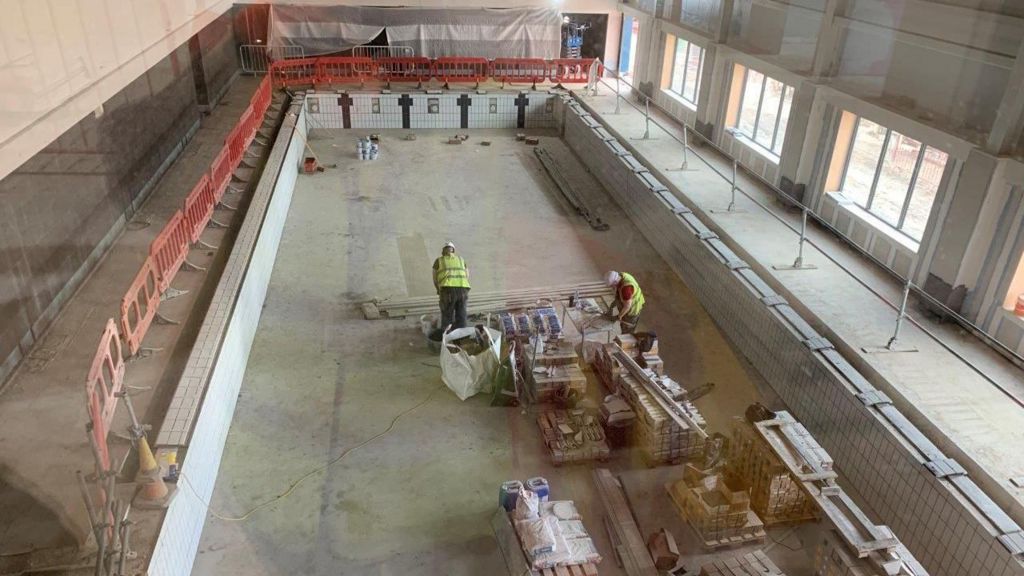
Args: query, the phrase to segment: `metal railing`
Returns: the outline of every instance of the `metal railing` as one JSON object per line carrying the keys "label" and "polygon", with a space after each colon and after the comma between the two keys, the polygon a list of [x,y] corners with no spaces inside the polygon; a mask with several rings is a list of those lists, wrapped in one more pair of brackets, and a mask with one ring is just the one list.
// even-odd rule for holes
{"label": "metal railing", "polygon": [[242,72],[250,74],[264,74],[269,71],[271,63],[277,60],[298,59],[304,57],[304,49],[300,46],[272,46],[260,44],[239,46],[239,52]]}
{"label": "metal railing", "polygon": [[[642,91],[616,75],[614,85],[604,77],[600,78],[600,83],[615,91],[616,103],[614,114],[618,114],[620,99],[645,116],[645,132],[638,140],[650,139],[650,125],[655,125],[671,138],[683,146],[682,169],[687,169],[690,152],[731,186],[731,201],[728,207],[718,213],[734,211],[737,191],[799,236],[797,261],[793,267],[803,267],[803,243],[809,244],[863,287],[897,313],[894,334],[883,348],[895,352],[903,321],[908,321],[1018,405],[1024,408],[1024,401],[1009,390],[907,313],[908,298],[910,293],[932,305],[973,333],[989,346],[1019,366],[1024,365],[1024,358],[978,326],[929,294],[910,279],[905,278],[857,244],[827,221],[760,175],[749,170],[730,154],[699,132],[693,131],[684,123],[678,122],[671,113]],[[807,237],[806,224],[808,217],[833,234],[854,250],[901,283],[903,287],[899,304],[895,304],[834,257],[822,246]],[[760,182],[773,193],[775,198],[802,211],[801,225],[798,229],[770,207],[742,189],[738,184],[737,175],[741,167],[748,174]],[[705,157],[690,147],[688,134],[691,130],[705,144],[732,162],[732,175],[727,176]],[[677,137],[672,130],[653,119],[650,111],[651,105],[677,124],[682,126],[682,138]],[[643,108],[621,95],[620,84],[628,86],[643,102]]]}
{"label": "metal railing", "polygon": [[380,58],[393,57],[411,57],[415,56],[412,46],[398,45],[381,46],[363,45],[352,48],[352,57],[367,57],[375,60]]}

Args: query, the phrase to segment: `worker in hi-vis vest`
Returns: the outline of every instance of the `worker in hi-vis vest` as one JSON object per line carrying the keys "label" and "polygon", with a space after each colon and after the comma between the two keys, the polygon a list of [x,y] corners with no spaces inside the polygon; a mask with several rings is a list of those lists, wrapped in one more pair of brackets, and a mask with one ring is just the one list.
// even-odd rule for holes
{"label": "worker in hi-vis vest", "polygon": [[607,286],[615,288],[615,299],[611,309],[620,324],[620,329],[623,334],[633,334],[638,324],[640,314],[644,306],[645,300],[641,289],[633,276],[625,272],[609,271],[606,277]]}
{"label": "worker in hi-vis vest", "polygon": [[468,294],[470,287],[466,262],[462,257],[455,254],[455,245],[449,241],[442,249],[442,255],[434,261],[433,268],[434,285],[438,295],[441,314],[441,320],[440,325],[442,329],[453,328],[464,328],[467,324],[467,312]]}

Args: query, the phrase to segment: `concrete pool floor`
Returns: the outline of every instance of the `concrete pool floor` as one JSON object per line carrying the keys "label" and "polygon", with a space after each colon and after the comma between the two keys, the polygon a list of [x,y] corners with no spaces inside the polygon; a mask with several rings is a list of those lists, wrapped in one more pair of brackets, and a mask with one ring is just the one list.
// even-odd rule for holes
{"label": "concrete pool floor", "polygon": [[[728,433],[731,419],[757,400],[782,409],[752,368],[725,341],[699,303],[553,132],[536,133],[612,228],[598,233],[572,212],[535,159],[532,148],[514,140],[514,130],[473,130],[462,146],[444,144],[452,131],[418,130],[415,142],[401,139],[406,131],[382,131],[381,158],[373,162],[355,160],[355,139],[365,131],[313,131],[309,143],[326,172],[299,176],[260,324],[252,349],[193,574],[505,574],[505,566],[489,525],[501,481],[541,475],[550,481],[554,498],[574,500],[605,561],[599,567],[601,575],[619,575],[601,519],[604,514],[587,465],[552,467],[543,448],[532,408],[491,408],[483,395],[461,402],[441,384],[437,357],[426,350],[416,319],[364,321],[358,304],[373,297],[433,295],[429,266],[444,242],[452,239],[468,262],[475,291],[538,287],[597,280],[610,268],[633,272],[642,284],[649,304],[641,324],[658,332],[667,372],[688,387],[715,381],[715,391],[697,402],[713,431]],[[636,512],[645,537],[664,525],[681,541],[692,537],[660,486],[682,473],[668,468],[646,469],[635,454],[619,449],[607,466],[624,477],[628,492],[647,496]],[[773,529],[769,535],[786,543],[777,547],[768,540],[769,554],[792,576],[810,573],[814,524],[797,530]],[[414,407],[387,432],[323,469],[344,452],[386,431],[397,416]],[[246,512],[277,497],[309,473],[289,494],[238,521]],[[588,396],[598,399],[604,392],[592,378]]]}

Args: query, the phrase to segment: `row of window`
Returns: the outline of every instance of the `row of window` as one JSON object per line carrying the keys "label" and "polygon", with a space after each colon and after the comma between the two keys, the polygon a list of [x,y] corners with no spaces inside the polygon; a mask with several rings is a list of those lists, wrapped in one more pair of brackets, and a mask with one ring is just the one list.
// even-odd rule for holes
{"label": "row of window", "polygon": [[[830,193],[840,193],[893,229],[915,241],[921,239],[948,160],[946,153],[866,119],[845,112],[833,154],[846,155],[833,163],[832,169],[840,171],[829,176]],[[739,64],[734,64],[726,125],[749,143],[762,151],[777,163],[782,151],[795,89],[779,80]],[[704,65],[705,50],[690,41],[668,35],[666,45],[666,71],[670,76],[663,79],[662,87],[693,109],[697,107]]]}

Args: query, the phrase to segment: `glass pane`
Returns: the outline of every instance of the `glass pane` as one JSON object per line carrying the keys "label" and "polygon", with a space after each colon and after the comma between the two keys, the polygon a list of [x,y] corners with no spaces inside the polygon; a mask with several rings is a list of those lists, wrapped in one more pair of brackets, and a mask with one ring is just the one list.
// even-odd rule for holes
{"label": "glass pane", "polygon": [[779,124],[775,145],[773,151],[777,155],[781,155],[791,109],[794,89],[787,87],[783,98],[782,113]]}
{"label": "glass pane", "polygon": [[933,148],[926,148],[924,157],[912,195],[902,229],[906,234],[919,241],[922,237],[948,160],[948,154]]}
{"label": "glass pane", "polygon": [[921,148],[921,143],[892,130],[883,162],[874,198],[871,207],[871,212],[892,226],[898,225],[900,215],[909,191],[914,168]]}
{"label": "glass pane", "polygon": [[871,187],[878,165],[886,129],[868,120],[861,118],[858,123],[851,155],[842,187],[843,192],[862,207],[866,207]]}
{"label": "glass pane", "polygon": [[686,48],[689,43],[681,39],[677,39],[672,75],[672,80],[670,88],[673,92],[680,94],[682,93],[684,74],[685,76],[686,56]]}
{"label": "glass pane", "polygon": [[764,76],[755,70],[748,69],[746,77],[746,83],[743,93],[742,105],[739,116],[738,127],[739,131],[749,137],[753,137],[754,126],[757,109],[764,78]]}
{"label": "glass pane", "polygon": [[697,100],[697,92],[699,88],[700,69],[702,49],[698,46],[691,44],[689,51],[689,56],[686,63],[687,71],[683,94],[684,98],[695,104]]}
{"label": "glass pane", "polygon": [[769,77],[766,81],[766,86],[762,105],[760,118],[755,136],[755,141],[769,150],[772,146],[772,141],[778,116],[778,112],[785,85],[778,81]]}

